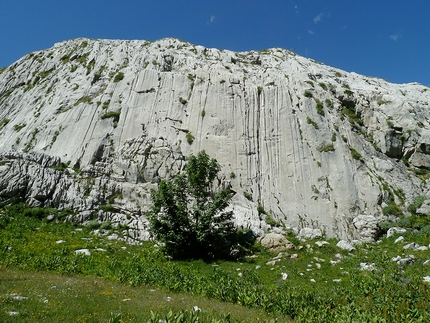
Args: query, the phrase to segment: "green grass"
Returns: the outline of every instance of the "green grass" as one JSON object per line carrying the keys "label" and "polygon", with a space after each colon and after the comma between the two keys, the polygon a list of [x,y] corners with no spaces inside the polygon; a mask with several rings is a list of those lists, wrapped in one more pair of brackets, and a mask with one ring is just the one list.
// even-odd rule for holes
{"label": "green grass", "polygon": [[[94,235],[88,227],[77,228],[68,224],[45,221],[46,214],[54,214],[59,220],[64,216],[55,210],[28,209],[21,206],[0,210],[0,322],[40,322],[45,321],[106,322],[120,314],[122,322],[146,322],[151,319],[151,311],[164,318],[172,309],[172,316],[180,316],[181,309],[190,317],[194,306],[201,307],[200,322],[246,322],[269,321],[274,317],[280,322],[400,322],[428,322],[429,285],[422,278],[429,275],[428,268],[421,264],[429,258],[428,251],[403,250],[403,243],[393,243],[398,235],[388,239],[384,238],[377,244],[364,244],[351,254],[336,247],[336,240],[329,240],[327,245],[318,247],[313,240],[300,241],[291,233],[287,238],[296,245],[297,250],[285,252],[280,261],[273,265],[266,264],[274,255],[258,245],[253,249],[255,257],[229,261],[206,263],[202,261],[170,261],[151,243],[131,245]],[[406,241],[426,245],[430,243],[430,235],[423,231],[418,234],[409,229],[404,236]],[[416,257],[414,264],[401,266],[390,260],[394,256],[412,254]],[[361,262],[375,263],[376,271],[361,271]],[[75,249],[89,248],[91,256],[75,255]],[[14,300],[12,294],[29,297],[20,301]],[[18,316],[9,316],[8,311],[20,312]],[[281,273],[289,274],[283,281]],[[230,312],[230,321],[224,318]],[[289,257],[295,252],[298,258]]]}
{"label": "green grass", "polygon": [[[194,305],[202,310],[194,314],[203,322],[209,322],[214,319],[221,321],[229,312],[232,319],[247,322],[258,322],[258,318],[263,321],[270,320],[274,317],[259,310],[247,309],[245,316],[242,306],[230,304],[184,293],[174,293],[151,286],[139,287],[132,287],[104,279],[92,277],[59,275],[11,268],[1,268],[0,273],[0,321],[4,323],[9,322],[106,322],[118,316],[124,322],[148,322],[151,317],[151,311],[161,317],[167,316],[169,312],[178,313],[184,310],[194,312]],[[22,300],[15,300],[15,296],[22,296],[27,298]],[[17,316],[11,316],[8,312],[19,312]]]}

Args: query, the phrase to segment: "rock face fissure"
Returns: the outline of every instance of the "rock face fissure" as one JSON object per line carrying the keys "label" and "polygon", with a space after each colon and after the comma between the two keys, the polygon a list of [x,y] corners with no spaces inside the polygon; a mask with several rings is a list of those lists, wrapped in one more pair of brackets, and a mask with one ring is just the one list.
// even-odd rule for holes
{"label": "rock face fissure", "polygon": [[73,209],[75,221],[85,222],[92,219],[109,220],[128,225],[131,239],[148,239],[145,213],[148,208],[150,189],[155,188],[159,180],[172,177],[183,169],[187,156],[203,149],[223,165],[224,181],[236,192],[232,205],[237,224],[260,233],[283,225],[298,230],[305,228],[317,229],[329,236],[370,241],[378,235],[378,223],[407,212],[407,208],[417,196],[429,196],[430,158],[429,104],[430,89],[420,84],[396,84],[335,69],[278,48],[240,53],[207,48],[169,38],[157,42],[77,39],[55,44],[52,48],[27,55],[0,73],[0,199],[19,198],[34,206],[49,206]]}

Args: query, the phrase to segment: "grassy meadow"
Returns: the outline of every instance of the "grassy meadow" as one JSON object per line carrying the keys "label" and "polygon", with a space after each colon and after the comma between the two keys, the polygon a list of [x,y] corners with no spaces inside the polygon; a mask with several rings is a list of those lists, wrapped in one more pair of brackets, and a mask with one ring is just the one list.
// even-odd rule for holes
{"label": "grassy meadow", "polygon": [[[430,285],[424,278],[430,275],[430,264],[424,264],[430,257],[430,250],[416,251],[402,248],[408,243],[414,242],[422,246],[429,246],[430,237],[427,233],[411,230],[403,234],[404,241],[395,242],[399,235],[382,239],[377,243],[360,245],[353,253],[336,248],[336,240],[325,240],[328,244],[318,245],[318,240],[299,241],[292,233],[288,237],[297,249],[280,253],[271,253],[257,245],[249,255],[236,261],[170,261],[151,241],[134,246],[93,233],[94,226],[81,226],[46,220],[47,211],[25,209],[21,206],[1,208],[0,213],[0,322],[430,322]],[[409,255],[410,263],[403,264],[393,261],[393,257]],[[102,225],[106,233],[122,232],[107,225]],[[360,264],[369,265],[370,270],[362,270]],[[90,254],[75,252],[84,249]],[[59,219],[62,214],[55,213]]]}

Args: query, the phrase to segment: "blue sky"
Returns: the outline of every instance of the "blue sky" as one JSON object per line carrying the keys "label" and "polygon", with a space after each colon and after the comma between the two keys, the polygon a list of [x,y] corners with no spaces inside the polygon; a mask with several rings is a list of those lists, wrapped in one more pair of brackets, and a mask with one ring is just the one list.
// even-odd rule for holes
{"label": "blue sky", "polygon": [[49,48],[56,42],[79,37],[118,39],[136,39],[155,40],[166,37],[175,37],[198,45],[238,51],[279,47],[294,51],[298,54],[334,67],[370,76],[380,77],[395,83],[417,82],[430,86],[430,0],[302,0],[228,0],[140,0],[0,0],[0,68],[9,65],[31,51]]}

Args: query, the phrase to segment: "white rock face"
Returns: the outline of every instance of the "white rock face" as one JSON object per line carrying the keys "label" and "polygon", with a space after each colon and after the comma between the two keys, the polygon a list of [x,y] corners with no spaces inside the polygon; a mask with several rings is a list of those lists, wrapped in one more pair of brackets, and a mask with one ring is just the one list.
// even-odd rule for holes
{"label": "white rock face", "polygon": [[298,236],[300,238],[309,239],[313,239],[322,237],[322,233],[320,229],[309,228],[307,227],[301,229]]}
{"label": "white rock face", "polygon": [[430,168],[430,89],[420,84],[391,84],[383,80],[349,73],[317,63],[282,49],[238,53],[197,46],[174,39],[163,39],[156,42],[77,39],[55,44],[53,48],[29,54],[0,73],[0,198],[20,197],[31,204],[73,209],[77,221],[87,221],[96,213],[98,220],[125,224],[134,230],[129,233],[132,239],[148,239],[147,222],[144,216],[148,206],[150,189],[155,188],[159,180],[173,176],[182,169],[189,154],[204,150],[223,165],[224,181],[236,192],[232,206],[238,226],[250,228],[260,234],[272,228],[256,210],[259,203],[273,220],[295,229],[312,228],[338,238],[371,240],[375,232],[365,227],[366,237],[352,221],[361,214],[372,216],[378,222],[384,219],[382,207],[394,203],[405,211],[416,196],[429,194],[428,181],[419,177]]}

